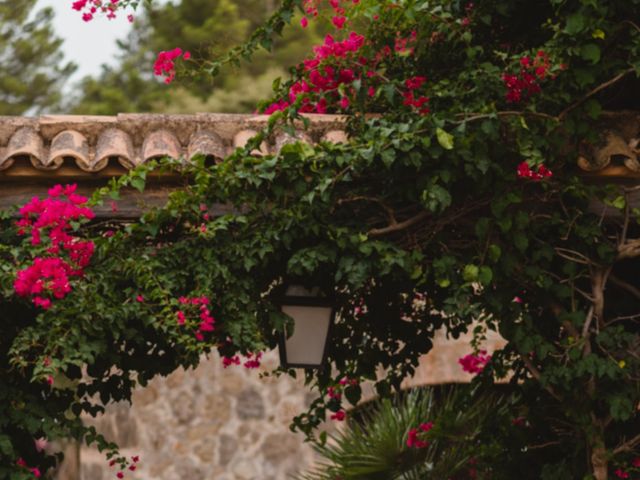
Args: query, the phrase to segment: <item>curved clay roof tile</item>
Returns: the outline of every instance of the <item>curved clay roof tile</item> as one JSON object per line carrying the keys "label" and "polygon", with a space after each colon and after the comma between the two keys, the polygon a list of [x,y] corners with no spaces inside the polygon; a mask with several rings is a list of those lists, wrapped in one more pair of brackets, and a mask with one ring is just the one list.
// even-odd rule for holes
{"label": "curved clay roof tile", "polygon": [[189,160],[190,160],[197,155],[213,156],[218,161],[220,161],[226,157],[226,150],[222,138],[217,134],[211,131],[206,130],[202,130],[193,134],[189,143],[187,155]]}
{"label": "curved clay roof tile", "polygon": [[46,157],[45,151],[42,139],[34,129],[30,127],[24,127],[19,129],[11,136],[4,154],[0,159],[0,170],[10,167],[14,162],[14,157],[23,156],[28,156],[33,166],[39,166]]}
{"label": "curved clay roof tile", "polygon": [[53,169],[57,168],[62,164],[65,157],[72,157],[80,169],[91,172],[93,171],[89,154],[89,145],[86,137],[82,134],[74,130],[64,130],[56,135],[52,140],[48,159],[43,166],[46,169]]}
{"label": "curved clay roof tile", "polygon": [[322,140],[327,142],[334,143],[348,143],[348,138],[346,132],[342,130],[331,130],[325,134],[322,138]]}
{"label": "curved clay roof tile", "polygon": [[167,156],[176,160],[182,158],[182,148],[176,136],[171,132],[167,130],[157,130],[147,136],[144,141],[142,148],[142,161],[146,162],[152,159],[162,158]]}
{"label": "curved clay roof tile", "polygon": [[294,136],[287,134],[283,134],[276,137],[275,146],[275,150],[278,154],[283,146],[289,144],[295,143],[299,141],[309,143],[309,144],[313,143],[309,136],[302,132],[296,132],[296,135]]}
{"label": "curved clay roof tile", "polygon": [[132,139],[126,132],[116,128],[108,128],[99,135],[96,147],[95,163],[94,166],[97,169],[102,169],[107,165],[109,158],[115,157],[122,166],[128,169],[135,167],[138,162],[136,160]]}

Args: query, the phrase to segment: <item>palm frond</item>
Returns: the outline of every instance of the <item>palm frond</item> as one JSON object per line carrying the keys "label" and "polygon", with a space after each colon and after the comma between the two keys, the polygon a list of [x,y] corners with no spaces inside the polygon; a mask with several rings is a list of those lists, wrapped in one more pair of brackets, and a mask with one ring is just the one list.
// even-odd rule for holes
{"label": "palm frond", "polygon": [[[453,386],[421,388],[401,395],[392,400],[384,399],[360,407],[352,413],[350,422],[344,430],[330,437],[325,444],[318,443],[313,446],[321,459],[314,469],[298,478],[305,480],[440,480],[466,470],[473,455],[474,445],[488,419],[492,416],[504,415],[509,406],[504,394],[477,394],[467,385],[451,385]],[[434,422],[434,427],[429,436],[431,440],[428,447],[420,449],[407,447],[406,442],[409,430],[427,421]]]}

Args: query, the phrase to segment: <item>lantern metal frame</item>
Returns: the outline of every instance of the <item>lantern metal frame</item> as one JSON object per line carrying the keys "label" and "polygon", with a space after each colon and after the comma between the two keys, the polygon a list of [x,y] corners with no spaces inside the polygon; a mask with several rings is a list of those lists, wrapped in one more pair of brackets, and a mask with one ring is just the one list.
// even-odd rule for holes
{"label": "lantern metal frame", "polygon": [[[331,311],[325,337],[322,358],[320,364],[290,363],[287,358],[286,343],[287,338],[286,331],[279,335],[278,344],[279,349],[280,363],[283,368],[297,368],[321,370],[325,368],[330,339],[334,328],[336,314],[336,310],[333,298],[321,296],[311,296],[289,295],[285,293],[279,299],[278,303],[282,312],[283,306],[298,306],[307,307],[330,308]],[[299,285],[289,285],[293,287]]]}

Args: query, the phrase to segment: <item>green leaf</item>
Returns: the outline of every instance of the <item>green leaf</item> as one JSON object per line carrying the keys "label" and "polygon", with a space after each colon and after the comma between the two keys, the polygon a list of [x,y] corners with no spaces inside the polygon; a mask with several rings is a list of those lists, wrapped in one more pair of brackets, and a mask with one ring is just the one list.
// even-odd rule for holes
{"label": "green leaf", "polygon": [[429,211],[434,212],[443,211],[451,205],[452,201],[451,194],[446,189],[439,185],[435,184],[425,189],[422,193],[422,203]]}
{"label": "green leaf", "polygon": [[601,50],[599,46],[593,43],[589,43],[582,46],[580,50],[580,56],[585,60],[589,61],[593,64],[599,63],[601,56]]}
{"label": "green leaf", "polygon": [[490,267],[486,266],[481,266],[479,272],[478,279],[482,285],[487,286],[490,284],[493,278],[493,273]]}
{"label": "green leaf", "polygon": [[496,262],[498,261],[501,255],[501,248],[497,245],[494,244],[490,245],[487,252],[489,260],[495,263]]}
{"label": "green leaf", "polygon": [[448,150],[452,150],[454,147],[454,139],[453,135],[438,127],[436,130],[436,134],[438,142],[444,149]]}
{"label": "green leaf", "polygon": [[513,240],[516,247],[520,252],[524,253],[528,247],[529,243],[529,241],[528,237],[521,232],[517,232],[513,234]]}
{"label": "green leaf", "polygon": [[346,398],[354,407],[360,400],[362,395],[362,391],[360,385],[350,385],[345,388],[344,392]]}
{"label": "green leaf", "polygon": [[582,31],[585,27],[585,22],[584,16],[580,13],[576,13],[569,16],[567,19],[566,25],[564,31],[569,34],[573,35]]}
{"label": "green leaf", "polygon": [[478,266],[469,264],[465,266],[463,273],[463,279],[468,282],[472,282],[477,280],[479,276],[480,270]]}
{"label": "green leaf", "polygon": [[619,196],[612,202],[612,206],[620,210],[622,210],[626,207],[626,202],[625,197],[621,196]]}
{"label": "green leaf", "polygon": [[144,179],[140,177],[135,177],[131,179],[131,186],[135,188],[140,192],[142,193],[144,191],[145,187],[145,183],[146,183]]}
{"label": "green leaf", "polygon": [[381,153],[381,157],[383,162],[386,167],[390,167],[391,165],[394,161],[396,157],[396,153],[394,149],[390,148],[385,150]]}
{"label": "green leaf", "polygon": [[13,446],[11,442],[10,437],[6,435],[0,435],[0,452],[6,456],[10,458],[13,454]]}

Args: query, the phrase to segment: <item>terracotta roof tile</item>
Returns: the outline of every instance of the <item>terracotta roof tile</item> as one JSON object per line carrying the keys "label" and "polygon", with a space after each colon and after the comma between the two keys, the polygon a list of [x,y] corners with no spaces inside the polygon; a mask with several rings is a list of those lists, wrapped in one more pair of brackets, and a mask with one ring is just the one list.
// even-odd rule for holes
{"label": "terracotta roof tile", "polygon": [[[243,146],[259,129],[265,126],[268,116],[258,115],[217,114],[168,115],[156,114],[122,114],[115,116],[44,116],[36,118],[14,117],[0,117],[0,176],[8,174],[18,159],[26,159],[32,168],[43,171],[60,169],[70,159],[78,168],[80,174],[102,172],[113,161],[128,169],[152,159],[166,156],[188,160],[201,153],[220,160],[237,147]],[[309,115],[312,121],[310,130],[298,133],[297,137],[310,142],[324,140],[337,142],[347,140],[343,129],[344,117],[331,115]],[[272,144],[263,143],[259,153],[274,152],[293,139],[285,134],[274,140]]]}

